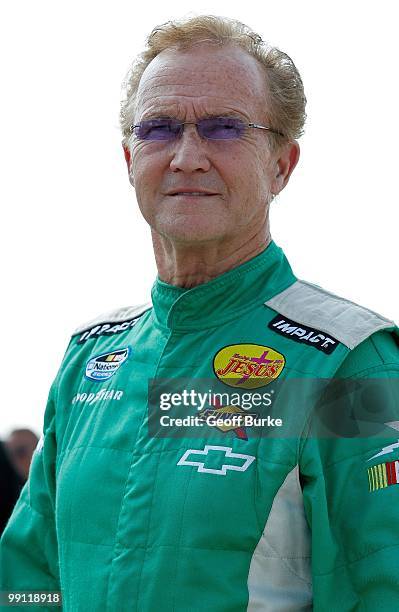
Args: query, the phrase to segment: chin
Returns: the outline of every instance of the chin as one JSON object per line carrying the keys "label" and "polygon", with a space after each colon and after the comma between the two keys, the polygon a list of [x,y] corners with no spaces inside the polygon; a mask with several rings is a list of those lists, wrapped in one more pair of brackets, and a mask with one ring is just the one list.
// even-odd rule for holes
{"label": "chin", "polygon": [[164,223],[156,224],[155,230],[164,237],[176,243],[195,244],[223,239],[224,236],[223,227],[214,220],[208,219],[186,219],[178,218],[174,219],[169,223]]}

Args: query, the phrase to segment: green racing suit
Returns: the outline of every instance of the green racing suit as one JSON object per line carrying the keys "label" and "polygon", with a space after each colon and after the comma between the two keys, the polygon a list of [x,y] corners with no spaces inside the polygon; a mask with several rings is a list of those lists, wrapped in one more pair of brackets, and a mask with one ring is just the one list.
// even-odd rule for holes
{"label": "green racing suit", "polygon": [[[0,584],[3,591],[61,591],[65,611],[221,612],[264,611],[391,611],[399,607],[399,487],[399,428],[397,384],[399,369],[397,329],[390,320],[308,283],[296,279],[281,249],[272,242],[260,255],[208,282],[188,290],[156,280],[152,292],[152,304],[119,310],[84,325],[73,334],[60,369],[50,391],[41,442],[34,454],[30,474],[0,543]],[[200,389],[229,392],[228,400],[201,401],[201,407],[183,404],[177,391],[195,386],[197,380]],[[352,397],[328,391],[335,380],[363,386]],[[243,417],[264,417],[261,430]],[[370,400],[370,381],[383,383]],[[188,390],[184,399],[200,398]],[[318,389],[307,394],[307,383]],[[257,393],[256,404],[247,400]]]}

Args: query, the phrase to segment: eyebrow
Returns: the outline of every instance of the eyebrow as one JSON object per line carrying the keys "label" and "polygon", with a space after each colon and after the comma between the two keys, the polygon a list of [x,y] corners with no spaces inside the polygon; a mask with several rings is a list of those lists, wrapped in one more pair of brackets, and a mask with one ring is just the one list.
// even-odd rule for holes
{"label": "eyebrow", "polygon": [[[228,117],[240,119],[244,121],[248,120],[243,115],[235,111],[219,111],[214,112],[205,112],[198,120],[216,117]],[[177,117],[175,113],[157,112],[152,112],[147,115],[143,114],[145,115],[139,121],[145,121],[155,119],[173,119],[184,122],[184,120]]]}

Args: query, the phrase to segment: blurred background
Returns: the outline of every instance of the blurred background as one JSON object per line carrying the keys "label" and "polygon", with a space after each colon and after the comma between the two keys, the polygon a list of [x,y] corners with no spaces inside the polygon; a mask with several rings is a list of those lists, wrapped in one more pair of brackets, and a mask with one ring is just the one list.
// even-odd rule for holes
{"label": "blurred background", "polygon": [[38,443],[38,438],[31,430],[27,429],[12,430],[3,443],[0,439],[0,536],[3,531],[24,483],[27,482],[32,455]]}
{"label": "blurred background", "polygon": [[297,275],[394,319],[399,319],[396,282],[398,201],[396,168],[399,125],[397,119],[397,72],[398,54],[396,2],[287,0],[283,3],[218,0],[192,3],[174,0],[155,10],[153,4],[119,0],[112,3],[92,0],[61,2],[23,0],[3,6],[0,42],[2,62],[1,162],[2,176],[0,183],[2,208],[1,239],[2,283],[1,320],[4,355],[0,439],[7,440],[9,452],[22,468],[24,448],[31,448],[31,434],[12,434],[14,450],[9,447],[13,429],[29,429],[39,437],[48,392],[74,327],[106,310],[147,301],[156,273],[149,233],[138,212],[133,191],[127,179],[118,124],[120,86],[132,59],[142,48],[146,36],[155,25],[187,14],[214,13],[242,20],[292,57],[302,75],[308,100],[306,133],[301,140],[301,158],[288,186],[272,205],[272,236],[284,248]]}

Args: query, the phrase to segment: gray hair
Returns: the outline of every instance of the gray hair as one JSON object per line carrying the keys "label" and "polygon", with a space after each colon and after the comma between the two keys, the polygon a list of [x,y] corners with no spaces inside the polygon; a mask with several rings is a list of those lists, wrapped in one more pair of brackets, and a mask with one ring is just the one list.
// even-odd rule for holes
{"label": "gray hair", "polygon": [[120,123],[124,144],[128,143],[130,135],[130,127],[134,120],[138,87],[144,70],[157,55],[167,49],[184,50],[201,43],[223,45],[234,44],[246,51],[260,63],[264,70],[266,83],[268,87],[268,98],[265,102],[265,109],[268,120],[273,128],[283,133],[284,137],[269,132],[271,149],[277,148],[284,141],[297,139],[302,135],[306,116],[305,110],[306,100],[301,77],[291,58],[287,54],[263,41],[261,36],[239,21],[228,18],[210,15],[203,15],[176,21],[170,21],[154,28],[146,40],[146,49],[136,57],[123,83],[123,96],[120,113]]}

